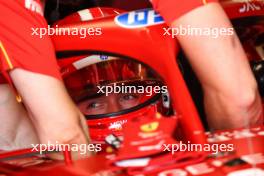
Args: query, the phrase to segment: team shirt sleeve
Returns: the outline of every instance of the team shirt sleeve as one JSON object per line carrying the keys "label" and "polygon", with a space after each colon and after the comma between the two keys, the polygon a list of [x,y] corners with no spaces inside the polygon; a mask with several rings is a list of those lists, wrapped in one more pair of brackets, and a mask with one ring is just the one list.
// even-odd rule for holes
{"label": "team shirt sleeve", "polygon": [[198,7],[214,2],[218,2],[218,0],[152,0],[153,8],[158,12],[159,12],[166,22],[166,23],[170,25],[173,21],[177,19],[183,15]]}
{"label": "team shirt sleeve", "polygon": [[[33,35],[33,29],[44,29],[48,27],[46,21],[42,15],[41,9],[41,5],[38,0],[27,1],[23,0],[12,1],[8,0],[0,3],[0,43],[1,41],[0,50],[0,69],[5,77],[8,76],[8,72],[16,68],[21,68],[29,71],[38,73],[53,77],[61,80],[61,78],[55,55],[55,52],[50,36],[46,35],[41,38],[37,35]],[[4,80],[1,78],[1,83]]]}

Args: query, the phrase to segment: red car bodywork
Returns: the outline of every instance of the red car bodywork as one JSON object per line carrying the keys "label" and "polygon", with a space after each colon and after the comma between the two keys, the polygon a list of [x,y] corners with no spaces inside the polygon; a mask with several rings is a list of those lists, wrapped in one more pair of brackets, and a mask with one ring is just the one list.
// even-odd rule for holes
{"label": "red car bodywork", "polygon": [[[175,40],[168,36],[163,36],[165,23],[130,29],[122,27],[115,22],[115,15],[99,19],[66,25],[73,27],[101,27],[104,35],[98,36],[91,36],[84,40],[77,36],[53,36],[54,44],[57,52],[63,55],[66,53],[86,53],[86,51],[94,51],[119,55],[139,60],[154,69],[158,74],[162,76],[169,90],[173,103],[173,109],[179,114],[178,119],[179,124],[184,135],[184,140],[194,143],[204,144],[210,140],[210,134],[205,133],[204,129],[191,97],[175,59],[179,50],[179,47]],[[258,173],[263,173],[264,163],[264,127],[255,127],[251,129],[242,129],[222,131],[218,131],[215,135],[227,137],[229,139],[214,141],[221,143],[233,143],[235,147],[235,152],[224,156],[220,156],[215,158],[209,157],[203,162],[168,170],[160,171],[156,173],[146,174],[147,175],[157,175],[161,176],[178,175],[182,176],[201,175],[201,176],[220,175],[238,176],[247,175],[247,169],[252,169],[252,165],[263,169]],[[58,162],[40,159],[39,157],[32,157],[28,158],[32,164],[20,164],[24,162],[18,161],[12,161],[0,163],[0,173],[12,175],[104,175],[113,175],[113,170],[108,163],[107,155],[99,155],[87,159],[81,160],[66,164],[63,162]],[[232,19],[250,16],[264,16],[264,6],[262,1],[244,2],[224,1],[223,5],[228,15]],[[24,153],[30,153],[29,149],[15,153],[8,153],[0,154],[0,158],[4,159],[13,156],[17,156]],[[230,165],[226,162],[238,158],[248,162]],[[115,175],[127,175],[121,168]],[[249,135],[248,135],[244,134],[245,130]]]}

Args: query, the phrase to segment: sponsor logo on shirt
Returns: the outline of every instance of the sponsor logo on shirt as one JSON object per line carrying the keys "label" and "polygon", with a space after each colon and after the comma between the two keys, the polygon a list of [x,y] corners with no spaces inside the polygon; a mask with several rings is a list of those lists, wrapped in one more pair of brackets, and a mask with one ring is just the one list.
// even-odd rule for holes
{"label": "sponsor logo on shirt", "polygon": [[253,2],[245,2],[241,8],[239,10],[240,13],[245,13],[251,11],[257,11],[261,10],[262,7],[258,4],[256,4]]}
{"label": "sponsor logo on shirt", "polygon": [[164,23],[164,21],[162,17],[156,12],[152,9],[144,9],[140,10],[134,11],[128,13],[122,14],[118,16],[115,18],[115,22],[120,26],[126,28],[138,28],[150,26]]}

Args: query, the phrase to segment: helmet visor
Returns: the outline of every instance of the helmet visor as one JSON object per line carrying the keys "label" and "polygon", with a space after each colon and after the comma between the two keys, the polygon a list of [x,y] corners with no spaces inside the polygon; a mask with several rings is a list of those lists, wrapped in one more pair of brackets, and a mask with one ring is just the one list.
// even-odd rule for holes
{"label": "helmet visor", "polygon": [[110,115],[114,113],[126,112],[132,109],[137,109],[151,100],[156,98],[160,93],[164,93],[167,91],[165,86],[161,86],[159,79],[152,70],[140,63],[131,60],[99,55],[94,55],[78,60],[71,65],[76,68],[62,76],[68,91],[71,96],[76,103],[83,114],[87,116],[93,116],[97,115],[104,116]]}

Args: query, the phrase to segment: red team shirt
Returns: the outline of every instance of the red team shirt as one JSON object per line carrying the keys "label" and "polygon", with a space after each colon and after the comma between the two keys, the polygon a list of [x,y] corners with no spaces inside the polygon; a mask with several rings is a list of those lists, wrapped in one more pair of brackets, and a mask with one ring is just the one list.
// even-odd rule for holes
{"label": "red team shirt", "polygon": [[46,28],[47,24],[43,16],[43,9],[41,3],[37,0],[4,0],[0,2],[0,68],[2,75],[0,79],[1,84],[10,80],[7,72],[15,68],[21,68],[38,73],[52,76],[56,78],[60,79],[59,69],[57,65],[56,60],[54,49],[51,40],[49,36],[44,37],[42,39],[35,35],[32,35],[32,28]]}
{"label": "red team shirt", "polygon": [[178,18],[192,10],[196,8],[207,4],[211,2],[218,2],[218,0],[151,0],[153,5],[153,8],[158,12],[159,12],[166,22],[167,24],[171,24],[174,20]]}
{"label": "red team shirt", "polygon": [[[7,81],[11,82],[7,72],[15,68],[22,68],[26,70],[51,76],[56,78],[61,79],[56,61],[54,49],[50,37],[46,36],[42,39],[35,35],[32,35],[32,28],[46,28],[47,24],[43,16],[43,9],[39,1],[40,0],[2,0],[0,4],[0,69],[2,76],[0,73],[0,83],[6,83]],[[160,13],[168,24],[170,24],[176,19],[195,8],[205,5],[210,2],[217,2],[217,0],[152,0],[153,8]]]}

